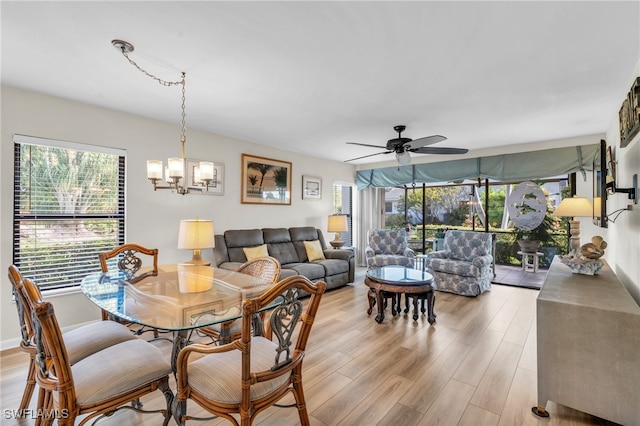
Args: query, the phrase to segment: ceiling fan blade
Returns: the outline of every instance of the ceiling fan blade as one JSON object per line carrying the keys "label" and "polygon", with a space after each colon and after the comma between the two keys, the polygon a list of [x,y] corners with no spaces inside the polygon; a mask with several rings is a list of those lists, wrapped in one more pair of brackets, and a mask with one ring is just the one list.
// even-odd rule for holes
{"label": "ceiling fan blade", "polygon": [[345,160],[345,162],[353,161],[369,157],[382,154],[387,154],[395,152],[393,151],[387,151],[383,152],[380,152],[363,156],[355,158],[349,159],[350,160]]}
{"label": "ceiling fan blade", "polygon": [[434,144],[446,140],[447,138],[443,136],[439,135],[433,135],[413,140],[405,145],[406,148],[412,149]]}
{"label": "ceiling fan blade", "polygon": [[348,144],[363,146],[377,148],[386,150],[388,148],[385,146],[375,145],[358,143],[350,142],[345,142]]}
{"label": "ceiling fan blade", "polygon": [[419,147],[421,148],[409,149],[410,152],[421,154],[464,154],[468,152],[468,149],[459,148],[437,147]]}

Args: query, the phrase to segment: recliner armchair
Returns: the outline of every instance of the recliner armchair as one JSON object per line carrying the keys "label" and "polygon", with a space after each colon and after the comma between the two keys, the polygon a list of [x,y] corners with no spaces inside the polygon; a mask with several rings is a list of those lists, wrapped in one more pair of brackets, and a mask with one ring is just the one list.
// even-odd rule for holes
{"label": "recliner armchair", "polygon": [[492,234],[482,232],[450,230],[445,233],[443,250],[431,252],[425,260],[425,265],[434,276],[436,290],[468,296],[476,296],[490,289],[492,273]]}
{"label": "recliner armchair", "polygon": [[365,255],[368,268],[379,267],[387,265],[399,265],[412,268],[414,267],[415,252],[408,247],[408,239],[405,229],[375,229],[369,231],[368,244],[365,250]]}

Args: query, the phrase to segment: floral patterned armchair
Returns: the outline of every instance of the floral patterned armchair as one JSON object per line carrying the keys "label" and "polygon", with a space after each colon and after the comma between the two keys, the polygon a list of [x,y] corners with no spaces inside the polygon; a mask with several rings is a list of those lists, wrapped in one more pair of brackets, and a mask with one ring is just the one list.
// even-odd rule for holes
{"label": "floral patterned armchair", "polygon": [[490,233],[467,231],[448,230],[445,234],[443,250],[432,252],[425,260],[425,265],[434,276],[435,285],[437,290],[468,296],[476,296],[485,291],[490,290],[492,274],[492,237]]}
{"label": "floral patterned armchair", "polygon": [[369,243],[365,250],[365,255],[368,268],[380,267],[387,265],[398,265],[413,268],[415,255],[414,251],[408,247],[408,241],[405,229],[396,229],[392,230],[386,229],[375,229],[369,231]]}

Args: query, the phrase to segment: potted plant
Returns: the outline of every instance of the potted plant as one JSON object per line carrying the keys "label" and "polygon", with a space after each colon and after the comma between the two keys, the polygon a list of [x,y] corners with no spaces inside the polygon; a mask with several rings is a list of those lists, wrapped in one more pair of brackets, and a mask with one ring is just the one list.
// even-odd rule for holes
{"label": "potted plant", "polygon": [[526,230],[515,228],[513,233],[515,242],[517,241],[522,252],[534,252],[538,251],[541,245],[555,245],[554,239],[550,231],[556,226],[556,222],[551,210],[547,209],[547,211],[542,222],[535,228],[531,230]]}

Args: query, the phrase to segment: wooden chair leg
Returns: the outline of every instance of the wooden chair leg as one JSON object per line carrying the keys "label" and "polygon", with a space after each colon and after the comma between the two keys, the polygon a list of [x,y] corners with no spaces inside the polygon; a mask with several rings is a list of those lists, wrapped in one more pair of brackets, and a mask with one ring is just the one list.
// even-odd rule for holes
{"label": "wooden chair leg", "polygon": [[30,358],[26,382],[21,402],[18,409],[22,412],[28,408],[35,388],[36,383],[35,378],[36,368],[34,356],[33,354]]}

